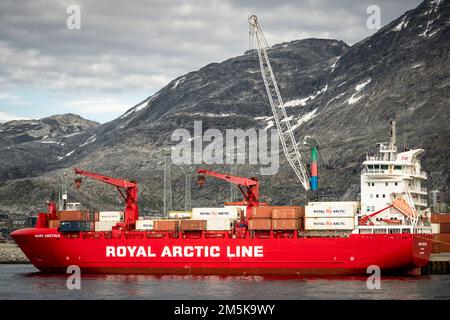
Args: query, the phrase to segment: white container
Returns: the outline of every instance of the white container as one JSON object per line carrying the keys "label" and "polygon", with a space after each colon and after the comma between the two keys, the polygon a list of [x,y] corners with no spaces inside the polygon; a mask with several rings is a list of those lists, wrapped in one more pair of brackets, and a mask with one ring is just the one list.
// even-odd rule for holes
{"label": "white container", "polygon": [[247,206],[224,206],[224,208],[236,209],[237,211],[238,217],[239,215],[240,210],[244,210],[243,211],[244,216],[246,216]]}
{"label": "white container", "polygon": [[222,207],[224,208],[193,208],[192,211],[192,219],[199,220],[205,220],[218,218],[222,218],[237,219],[238,217],[238,210],[235,208],[228,208]]}
{"label": "white container", "polygon": [[112,211],[100,211],[99,214],[99,221],[102,222],[119,222],[124,220],[124,212]]}
{"label": "white container", "polygon": [[440,224],[438,223],[431,223],[432,233],[433,234],[439,234],[440,232]]}
{"label": "white container", "polygon": [[220,218],[216,218],[218,219],[208,219],[207,222],[207,230],[210,231],[226,231],[230,230],[232,225],[233,219],[225,218],[226,219]]}
{"label": "white container", "polygon": [[357,212],[359,206],[359,202],[310,202],[305,208],[305,218],[312,217],[354,217]]}
{"label": "white container", "polygon": [[136,230],[153,230],[153,220],[139,220],[137,221],[136,222]]}
{"label": "white container", "polygon": [[354,230],[354,218],[348,217],[350,218],[318,218],[312,217],[314,218],[305,218],[305,230]]}
{"label": "white container", "polygon": [[95,222],[95,231],[111,231],[112,227],[116,225],[117,222],[105,221],[99,221]]}
{"label": "white container", "polygon": [[190,211],[170,211],[168,214],[169,219],[190,219],[191,217],[192,212]]}

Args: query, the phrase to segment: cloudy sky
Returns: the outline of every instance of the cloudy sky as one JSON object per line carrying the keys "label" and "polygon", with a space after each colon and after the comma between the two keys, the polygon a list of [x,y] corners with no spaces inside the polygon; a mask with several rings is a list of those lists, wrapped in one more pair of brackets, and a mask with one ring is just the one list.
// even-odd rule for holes
{"label": "cloudy sky", "polygon": [[[269,44],[312,37],[340,39],[351,45],[361,40],[377,30],[368,30],[366,22],[369,16],[366,9],[371,5],[379,5],[382,26],[419,4],[421,0],[287,0],[250,0],[246,1],[230,0],[197,0],[189,1],[167,0],[68,1],[62,0],[1,0],[0,5],[0,121],[22,118],[39,118],[51,115],[71,112],[102,122],[112,120],[140,101],[151,95],[173,79],[212,62],[219,62],[242,53],[248,49],[248,14],[257,14]],[[67,11],[69,5],[78,5],[81,13],[81,29],[67,29],[67,18],[73,21]]]}

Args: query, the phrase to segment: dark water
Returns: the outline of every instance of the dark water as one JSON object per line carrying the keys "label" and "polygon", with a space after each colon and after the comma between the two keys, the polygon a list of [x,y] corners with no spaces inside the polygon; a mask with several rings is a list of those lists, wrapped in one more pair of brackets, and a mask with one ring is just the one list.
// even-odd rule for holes
{"label": "dark water", "polygon": [[450,299],[450,275],[431,275],[418,278],[392,278],[382,277],[380,290],[368,290],[366,284],[366,278],[362,277],[330,278],[268,278],[251,276],[233,277],[201,276],[162,276],[86,275],[81,276],[81,290],[69,290],[66,285],[67,275],[42,275],[31,265],[0,265],[0,299],[190,299],[250,299],[254,300],[263,299],[324,299]]}

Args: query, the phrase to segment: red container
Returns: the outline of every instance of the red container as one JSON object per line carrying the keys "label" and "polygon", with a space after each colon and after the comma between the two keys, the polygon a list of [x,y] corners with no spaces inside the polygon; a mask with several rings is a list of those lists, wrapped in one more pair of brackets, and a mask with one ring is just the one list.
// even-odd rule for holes
{"label": "red container", "polygon": [[273,219],[272,222],[272,229],[275,230],[297,230],[299,225],[299,220],[297,219]]}
{"label": "red container", "polygon": [[153,224],[153,230],[156,231],[176,231],[178,228],[178,221],[172,220],[155,220]]}
{"label": "red container", "polygon": [[271,230],[272,224],[272,220],[270,219],[256,218],[258,219],[250,219],[248,222],[248,229],[251,230]]}
{"label": "red container", "polygon": [[207,225],[207,221],[205,220],[181,220],[180,223],[180,230],[185,231],[195,231],[206,230]]}

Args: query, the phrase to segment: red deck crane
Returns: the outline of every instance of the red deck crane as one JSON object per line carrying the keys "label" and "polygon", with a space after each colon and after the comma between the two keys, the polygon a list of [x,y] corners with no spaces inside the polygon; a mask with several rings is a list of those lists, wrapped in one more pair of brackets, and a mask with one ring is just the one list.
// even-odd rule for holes
{"label": "red deck crane", "polygon": [[[126,205],[124,215],[125,225],[127,230],[130,230],[138,219],[139,214],[138,211],[138,187],[136,182],[122,179],[119,179],[75,168],[74,170],[75,174],[84,176],[112,185],[116,187],[119,193],[124,199]],[[122,189],[125,189],[125,194]]]}
{"label": "red deck crane", "polygon": [[[253,207],[259,206],[259,181],[255,178],[248,178],[229,175],[213,171],[206,170],[202,169],[198,169],[197,172],[203,174],[217,178],[228,182],[237,185],[244,197],[244,201],[247,206],[247,218],[248,218]],[[204,178],[199,178],[200,186],[204,182]]]}

